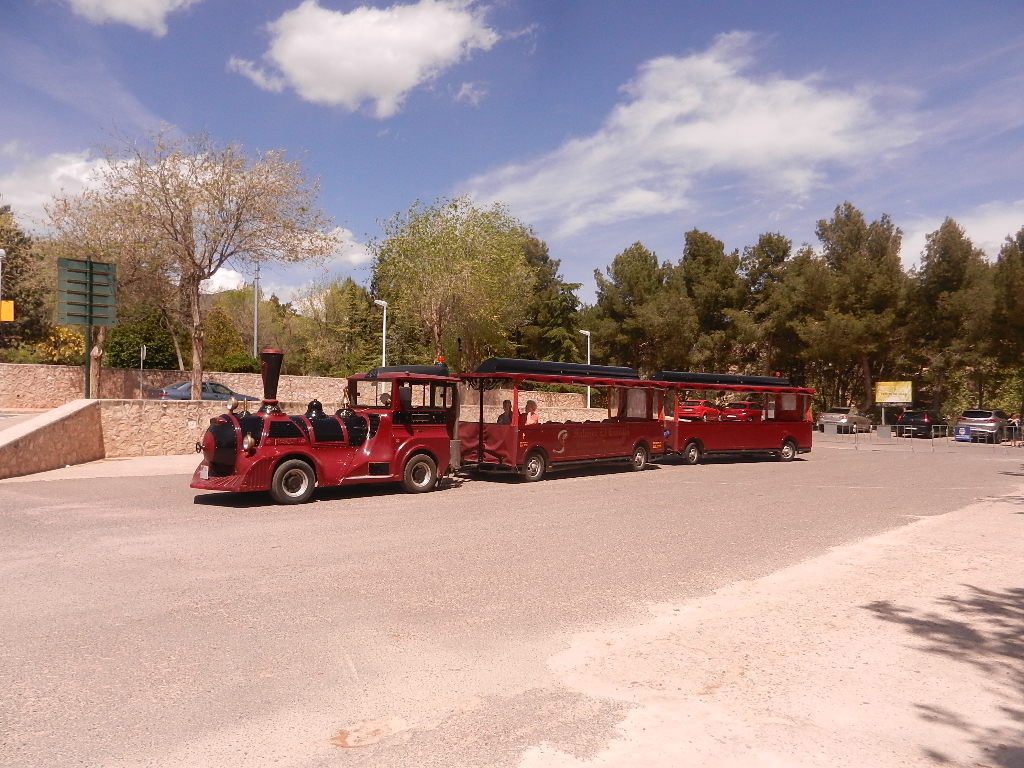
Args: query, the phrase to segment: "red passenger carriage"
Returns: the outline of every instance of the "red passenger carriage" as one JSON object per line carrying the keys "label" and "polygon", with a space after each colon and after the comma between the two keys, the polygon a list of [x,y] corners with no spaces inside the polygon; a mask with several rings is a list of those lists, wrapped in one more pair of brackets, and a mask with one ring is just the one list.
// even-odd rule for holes
{"label": "red passenger carriage", "polygon": [[677,400],[685,401],[689,392],[705,393],[716,391],[759,396],[761,400],[758,418],[701,422],[683,420],[675,409],[668,409],[678,417],[665,421],[667,449],[681,455],[687,464],[697,464],[705,454],[754,453],[772,454],[785,461],[792,460],[797,454],[810,452],[813,427],[811,419],[811,399],[814,389],[791,386],[788,380],[778,377],[663,371],[653,375],[652,380],[662,382],[673,390]]}
{"label": "red passenger carriage", "polygon": [[[459,378],[480,394],[479,415],[477,422],[462,422],[459,427],[462,465],[465,469],[516,473],[530,481],[540,480],[548,471],[602,462],[621,462],[636,470],[643,469],[649,460],[664,453],[663,383],[641,380],[632,368],[556,362],[493,358],[486,361],[472,373],[464,373]],[[524,384],[554,384],[596,387],[607,390],[606,415],[602,418],[569,419],[530,424],[521,412],[525,405],[522,392]],[[498,388],[511,389],[512,410],[509,424],[487,423],[484,411],[484,391]]]}

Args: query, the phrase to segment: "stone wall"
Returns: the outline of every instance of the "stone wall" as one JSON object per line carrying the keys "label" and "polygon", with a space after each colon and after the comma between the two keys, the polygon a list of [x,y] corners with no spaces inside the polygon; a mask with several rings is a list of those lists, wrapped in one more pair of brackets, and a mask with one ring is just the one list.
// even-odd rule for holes
{"label": "stone wall", "polygon": [[[13,409],[34,409],[53,408],[84,396],[84,374],[82,366],[35,365],[0,363],[0,408]],[[308,377],[283,375],[279,384],[278,397],[282,400],[307,402],[315,397],[327,405],[340,402],[346,385],[346,379],[323,377]],[[98,397],[102,399],[134,399],[140,396],[140,372],[136,370],[104,368],[100,377]],[[204,374],[204,379],[218,382],[237,392],[256,397],[262,397],[262,380],[260,374],[209,372]],[[144,370],[141,377],[142,391],[160,388],[189,378],[190,372],[155,370]]]}
{"label": "stone wall", "polygon": [[101,413],[96,401],[82,399],[65,404],[0,432],[0,479],[24,475],[105,458],[105,451]]}

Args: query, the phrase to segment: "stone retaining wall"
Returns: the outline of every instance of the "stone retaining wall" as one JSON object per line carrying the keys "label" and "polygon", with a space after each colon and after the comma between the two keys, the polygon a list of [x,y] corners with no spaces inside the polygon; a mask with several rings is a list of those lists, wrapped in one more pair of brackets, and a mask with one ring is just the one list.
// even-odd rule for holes
{"label": "stone retaining wall", "polygon": [[82,399],[71,402],[13,426],[0,432],[0,479],[30,474],[73,464],[79,464],[104,458],[105,452],[100,409],[96,401]]}
{"label": "stone retaining wall", "polygon": [[[0,408],[13,409],[28,409],[51,408],[84,397],[84,372],[81,366],[36,365],[0,363]],[[284,375],[279,382],[278,397],[282,400],[307,402],[315,397],[325,404],[339,402],[346,387],[346,379],[326,377],[312,377]],[[140,372],[136,370],[104,368],[101,373],[98,397],[102,399],[136,399],[140,393]],[[237,392],[257,397],[262,397],[262,380],[260,374],[242,373],[206,372],[203,379],[219,382]],[[155,370],[143,370],[141,379],[142,391],[159,388],[190,378],[190,372]]]}

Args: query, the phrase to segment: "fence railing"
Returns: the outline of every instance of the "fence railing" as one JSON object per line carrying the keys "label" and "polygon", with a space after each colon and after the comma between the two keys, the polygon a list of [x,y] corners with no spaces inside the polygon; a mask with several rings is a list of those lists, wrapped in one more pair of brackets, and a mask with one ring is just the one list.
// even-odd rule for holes
{"label": "fence railing", "polygon": [[1024,445],[1024,434],[1019,426],[1009,425],[997,435],[976,430],[966,431],[942,424],[924,425],[874,425],[867,431],[840,431],[836,424],[825,424],[823,431],[816,432],[814,440],[826,443],[844,444],[854,447],[892,446],[911,451],[954,451],[969,445],[984,445],[996,452]]}

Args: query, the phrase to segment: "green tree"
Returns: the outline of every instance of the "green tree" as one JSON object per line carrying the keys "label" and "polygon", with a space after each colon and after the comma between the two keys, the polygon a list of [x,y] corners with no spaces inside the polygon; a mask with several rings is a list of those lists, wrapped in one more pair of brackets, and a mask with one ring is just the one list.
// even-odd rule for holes
{"label": "green tree", "polygon": [[565,282],[559,274],[560,260],[550,258],[547,245],[536,237],[530,236],[525,241],[525,257],[535,277],[535,289],[527,299],[526,318],[514,335],[519,355],[527,359],[570,361],[579,360],[579,340],[577,319],[580,303],[576,293],[581,284]]}
{"label": "green tree", "polygon": [[[342,280],[315,287],[298,301],[304,321],[300,335],[300,346],[307,371],[316,375],[333,376],[345,376],[374,367],[380,363],[382,325],[378,308],[374,304],[369,292],[348,276]],[[391,342],[395,337],[394,323],[389,329],[389,356],[394,360],[405,360],[400,350],[392,348]]]}
{"label": "green tree", "polygon": [[661,369],[684,368],[688,360],[687,352],[693,345],[697,323],[685,286],[682,271],[669,264],[660,264],[655,254],[638,242],[615,256],[605,275],[596,269],[597,296],[594,307],[581,314],[581,323],[589,325],[592,332],[593,349],[602,363],[630,366],[647,375]]}
{"label": "green tree", "polygon": [[846,392],[840,393],[836,390],[848,377],[835,375],[838,366],[842,366],[849,356],[833,342],[826,338],[827,331],[833,330],[824,322],[832,293],[833,276],[822,259],[816,256],[810,247],[804,247],[782,264],[778,281],[764,294],[765,314],[764,326],[766,335],[771,339],[770,370],[782,372],[797,384],[810,385],[813,381],[820,387],[823,383],[830,389],[830,396],[822,398],[829,403],[845,401]]}
{"label": "green tree", "polygon": [[878,221],[867,223],[860,211],[848,202],[836,207],[832,219],[818,221],[816,233],[822,247],[822,258],[833,276],[829,310],[821,321],[825,326],[818,329],[824,335],[815,342],[836,345],[843,350],[838,366],[847,369],[856,361],[861,379],[860,393],[863,407],[868,408],[872,402],[874,374],[883,371],[907,341],[903,336],[907,282],[899,257],[902,233],[885,213]]}
{"label": "green tree", "polygon": [[228,361],[235,361],[246,354],[245,342],[229,316],[220,306],[214,306],[205,313],[203,330],[204,358],[210,370],[225,371],[228,365]]}
{"label": "green tree", "polygon": [[9,206],[0,206],[0,246],[6,253],[0,264],[2,272],[2,300],[15,302],[15,321],[0,323],[0,360],[5,354],[10,355],[18,345],[25,344],[29,345],[46,339],[51,325],[47,310],[45,298],[52,290],[52,278],[31,238],[19,228]]}
{"label": "green tree", "polygon": [[742,290],[747,330],[751,343],[744,361],[767,373],[772,372],[779,368],[778,359],[794,337],[793,331],[786,325],[785,316],[778,312],[775,301],[787,262],[791,256],[792,241],[778,233],[765,233],[760,236],[756,245],[746,247],[740,260],[740,271],[743,282]]}
{"label": "green tree", "polygon": [[1006,237],[994,267],[994,297],[993,327],[989,351],[998,360],[1016,373],[1016,377],[1022,388],[1017,398],[1019,405],[1016,410],[1024,414],[1024,226],[1014,234]]}
{"label": "green tree", "polygon": [[140,364],[140,347],[146,345],[146,358],[141,367],[149,369],[174,369],[178,367],[178,360],[174,343],[171,336],[163,326],[158,313],[141,307],[135,314],[119,312],[117,325],[111,329],[106,345],[105,361],[108,366],[119,368],[137,368]]}
{"label": "green tree", "polygon": [[383,224],[385,238],[373,244],[374,256],[372,283],[374,294],[389,302],[389,319],[421,328],[435,355],[445,355],[459,367],[473,367],[486,357],[514,352],[513,331],[526,318],[526,300],[534,288],[534,279],[524,254],[528,234],[523,226],[499,205],[479,209],[466,197],[439,201],[427,208],[415,202],[406,214],[396,214]]}
{"label": "green tree", "polygon": [[[684,250],[679,265],[686,290],[691,299],[698,323],[699,337],[691,353],[692,361],[704,370],[725,370],[739,358],[737,347],[745,325],[741,311],[743,304],[743,283],[738,273],[740,260],[738,253],[726,254],[723,243],[705,232],[691,230],[685,234]],[[754,339],[748,336],[747,341],[749,347]]]}
{"label": "green tree", "polygon": [[128,143],[108,153],[97,186],[75,197],[57,199],[50,212],[55,227],[66,232],[78,230],[88,235],[82,246],[117,255],[119,265],[131,259],[146,261],[148,272],[171,276],[182,306],[186,309],[192,349],[192,397],[198,399],[203,368],[203,308],[200,289],[203,280],[211,278],[224,264],[257,261],[294,261],[322,258],[334,248],[335,238],[327,232],[329,222],[316,207],[317,185],[305,178],[298,163],[286,160],[283,152],[272,151],[250,159],[238,145],[219,146],[204,134],[177,140],[165,129],[153,135],[148,143]]}
{"label": "green tree", "polygon": [[939,228],[927,236],[919,267],[911,276],[913,290],[910,295],[910,318],[911,352],[918,360],[926,381],[933,386],[931,399],[933,407],[941,409],[944,401],[945,383],[953,369],[980,365],[987,354],[981,347],[990,330],[992,295],[991,270],[981,250],[974,247],[962,228],[948,217]]}

